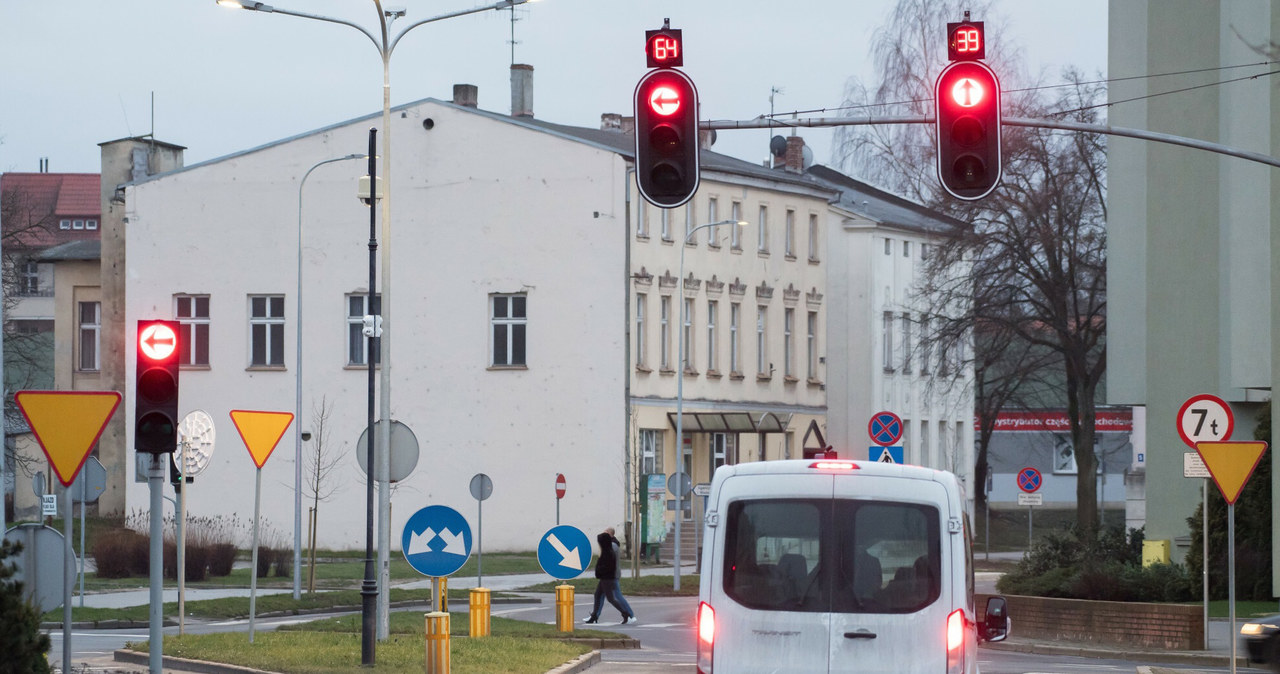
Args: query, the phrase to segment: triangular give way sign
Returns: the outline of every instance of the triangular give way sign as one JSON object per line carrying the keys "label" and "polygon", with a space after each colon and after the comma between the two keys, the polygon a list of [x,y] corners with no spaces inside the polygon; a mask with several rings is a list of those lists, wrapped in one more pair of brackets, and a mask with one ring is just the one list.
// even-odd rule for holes
{"label": "triangular give way sign", "polygon": [[230,415],[244,443],[257,467],[261,469],[275,448],[294,418],[293,413],[283,412],[239,410],[231,410]]}
{"label": "triangular give way sign", "polygon": [[1202,441],[1196,443],[1196,448],[1227,503],[1234,504],[1242,491],[1244,486],[1261,459],[1268,446],[1265,441]]}
{"label": "triangular give way sign", "polygon": [[100,392],[90,391],[47,391],[26,390],[15,393],[15,399],[34,436],[49,460],[51,468],[63,485],[70,487],[121,400],[121,393],[113,391]]}

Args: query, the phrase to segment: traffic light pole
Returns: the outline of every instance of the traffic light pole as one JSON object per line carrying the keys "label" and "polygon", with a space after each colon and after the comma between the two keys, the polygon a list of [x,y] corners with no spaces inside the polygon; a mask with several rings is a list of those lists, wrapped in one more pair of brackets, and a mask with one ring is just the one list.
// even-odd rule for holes
{"label": "traffic light pole", "polygon": [[[1138,129],[1064,121],[1003,117],[1002,126],[1024,127],[1090,133],[1132,138],[1181,146],[1233,157],[1280,168],[1280,158],[1236,148],[1203,140]],[[881,116],[854,118],[824,117],[797,119],[765,119],[708,121],[699,123],[700,130],[767,129],[793,127],[797,128],[902,124],[935,124],[935,117],[924,115],[908,116]]]}
{"label": "traffic light pole", "polygon": [[[362,602],[362,635],[361,662],[363,666],[373,666],[375,662],[375,638],[378,589],[375,578],[374,555],[374,491],[375,477],[378,473],[375,461],[375,390],[376,368],[373,359],[380,341],[376,333],[368,338],[366,360],[368,375],[367,416],[366,507],[366,546],[364,578],[361,590]],[[369,201],[370,220],[368,305],[366,309],[372,315],[376,294],[377,228],[377,182],[376,127],[369,130],[368,168],[370,188]]]}
{"label": "traffic light pole", "polygon": [[[149,471],[147,475],[150,492],[150,508],[149,535],[150,539],[149,610],[149,674],[158,674],[162,673],[163,648],[163,498],[165,463],[162,454],[149,454],[147,459]],[[64,671],[70,670],[64,666]]]}

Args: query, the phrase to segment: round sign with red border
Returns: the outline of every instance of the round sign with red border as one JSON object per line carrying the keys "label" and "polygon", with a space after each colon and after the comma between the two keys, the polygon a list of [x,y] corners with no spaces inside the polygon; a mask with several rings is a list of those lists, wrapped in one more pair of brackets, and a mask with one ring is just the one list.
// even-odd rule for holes
{"label": "round sign with red border", "polygon": [[558,500],[564,497],[566,490],[566,484],[565,475],[557,473],[555,481],[555,493]]}
{"label": "round sign with red border", "polygon": [[1026,493],[1033,493],[1037,491],[1042,484],[1042,475],[1038,470],[1032,467],[1025,467],[1019,471],[1017,478],[1017,483],[1020,490]]}
{"label": "round sign with red border", "polygon": [[1188,399],[1179,410],[1177,417],[1178,431],[1180,437],[1185,444],[1194,449],[1198,441],[1230,441],[1234,425],[1234,417],[1229,405],[1219,397],[1211,394],[1199,394]]}
{"label": "round sign with red border", "polygon": [[882,446],[890,446],[895,444],[901,439],[903,432],[903,423],[899,416],[892,412],[882,410],[871,417],[868,428],[870,439],[876,444]]}

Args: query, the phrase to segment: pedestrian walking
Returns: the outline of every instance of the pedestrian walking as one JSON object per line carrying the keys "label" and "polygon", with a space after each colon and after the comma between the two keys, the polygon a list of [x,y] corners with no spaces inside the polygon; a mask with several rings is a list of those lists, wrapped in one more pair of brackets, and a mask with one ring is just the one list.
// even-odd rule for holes
{"label": "pedestrian walking", "polygon": [[582,621],[587,624],[596,624],[606,598],[622,615],[621,625],[636,623],[636,616],[621,592],[620,586],[619,543],[614,534],[614,529],[610,526],[597,536],[600,552],[595,568],[595,576],[598,580],[595,588],[593,609],[589,617]]}

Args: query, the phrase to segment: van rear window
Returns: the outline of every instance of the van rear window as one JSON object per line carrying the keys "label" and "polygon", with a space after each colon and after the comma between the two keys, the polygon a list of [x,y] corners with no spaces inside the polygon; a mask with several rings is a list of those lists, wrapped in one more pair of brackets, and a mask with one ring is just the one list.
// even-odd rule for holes
{"label": "van rear window", "polygon": [[723,579],[725,594],[744,606],[758,610],[872,613],[911,613],[932,604],[940,596],[940,512],[933,506],[892,502],[814,499],[763,499],[732,502],[726,517],[726,540]]}

